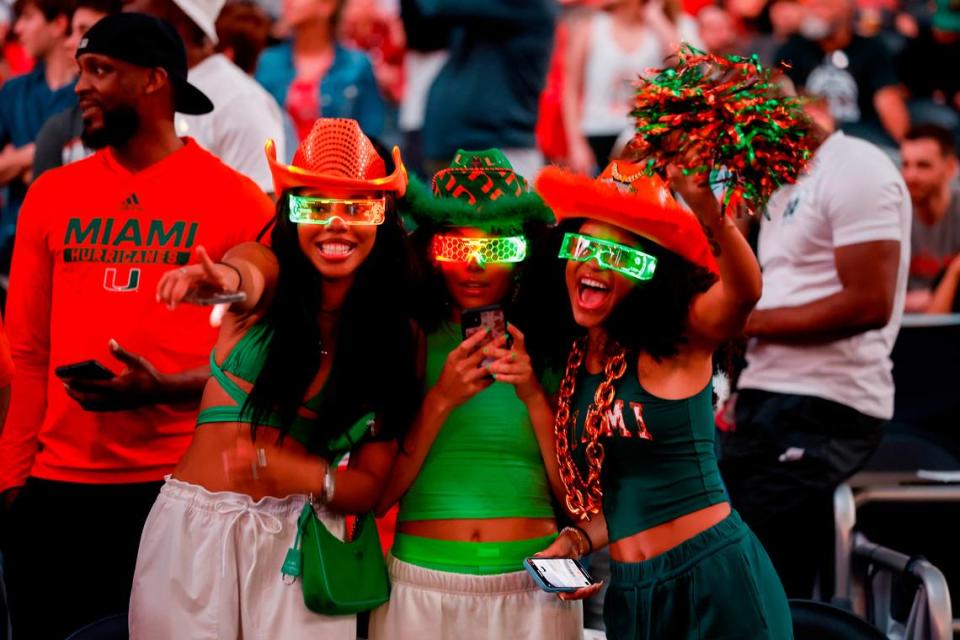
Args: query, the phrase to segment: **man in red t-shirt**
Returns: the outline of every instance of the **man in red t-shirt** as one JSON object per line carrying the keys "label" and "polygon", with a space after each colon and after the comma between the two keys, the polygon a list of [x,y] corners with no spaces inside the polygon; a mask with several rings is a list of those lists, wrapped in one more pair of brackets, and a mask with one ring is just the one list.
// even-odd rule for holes
{"label": "man in red t-shirt", "polygon": [[[170,25],[141,14],[120,14],[103,19],[89,30],[76,52],[81,74],[76,88],[84,121],[84,143],[100,151],[85,160],[43,174],[29,190],[19,219],[7,311],[11,350],[17,369],[9,415],[0,440],[0,490],[10,507],[4,528],[6,573],[13,627],[17,637],[62,638],[76,628],[106,615],[126,611],[141,529],[164,476],[170,472],[190,441],[204,368],[216,336],[203,309],[187,304],[171,312],[155,302],[156,282],[173,265],[186,265],[201,244],[215,261],[232,245],[255,238],[272,213],[273,205],[254,183],[226,166],[191,140],[176,137],[173,112],[200,114],[213,110],[209,99],[189,83],[183,43]],[[57,377],[57,368],[94,359],[117,375],[112,382],[99,384],[77,374]]]}

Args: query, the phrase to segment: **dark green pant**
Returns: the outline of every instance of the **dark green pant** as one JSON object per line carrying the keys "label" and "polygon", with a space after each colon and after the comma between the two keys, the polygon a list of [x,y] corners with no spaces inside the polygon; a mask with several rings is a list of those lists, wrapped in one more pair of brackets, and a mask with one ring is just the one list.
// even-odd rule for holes
{"label": "dark green pant", "polygon": [[791,640],[793,636],[791,616],[782,585],[765,551],[737,513],[733,512],[727,519],[663,554],[639,563],[611,563],[611,581],[604,604],[604,618],[608,640]]}

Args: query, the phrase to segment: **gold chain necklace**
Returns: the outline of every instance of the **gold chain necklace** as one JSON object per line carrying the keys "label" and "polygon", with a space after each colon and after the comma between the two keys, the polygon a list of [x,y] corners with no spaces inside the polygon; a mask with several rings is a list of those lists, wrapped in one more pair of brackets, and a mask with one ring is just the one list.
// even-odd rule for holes
{"label": "gold chain necklace", "polygon": [[569,435],[572,430],[570,404],[575,391],[576,376],[585,359],[587,339],[583,338],[574,342],[560,387],[555,427],[556,450],[560,476],[566,492],[566,504],[571,513],[585,520],[598,513],[602,506],[602,490],[600,482],[600,474],[604,458],[604,447],[599,441],[601,427],[609,412],[615,397],[614,383],[622,377],[627,370],[626,353],[621,347],[606,360],[604,367],[605,378],[596,389],[593,404],[589,407],[584,423],[584,433],[586,441],[587,478],[583,478],[573,459],[569,443]]}

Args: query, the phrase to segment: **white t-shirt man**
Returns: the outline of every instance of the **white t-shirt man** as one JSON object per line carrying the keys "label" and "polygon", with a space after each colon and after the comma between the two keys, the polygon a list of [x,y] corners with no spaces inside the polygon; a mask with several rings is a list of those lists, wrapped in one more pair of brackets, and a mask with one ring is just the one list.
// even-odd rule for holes
{"label": "white t-shirt man", "polygon": [[178,135],[189,136],[232,168],[253,180],[267,193],[273,192],[273,184],[264,150],[266,139],[273,139],[277,145],[278,158],[286,158],[284,127],[281,110],[275,99],[253,79],[222,54],[214,54],[189,70],[188,80],[206,94],[215,105],[212,113],[201,115],[176,114],[175,123]]}
{"label": "white t-shirt man", "polygon": [[911,199],[899,171],[883,152],[867,142],[837,132],[830,136],[817,151],[806,174],[794,184],[777,191],[768,203],[768,218],[762,218],[758,254],[763,273],[763,293],[756,309],[798,306],[830,296],[842,290],[834,258],[834,248],[881,240],[900,241],[900,255],[893,312],[887,326],[838,341],[808,345],[786,345],[753,338],[747,349],[747,368],[740,377],[739,387],[779,393],[815,396],[846,405],[868,416],[887,420],[892,417],[894,388],[890,356],[902,319],[910,257]]}

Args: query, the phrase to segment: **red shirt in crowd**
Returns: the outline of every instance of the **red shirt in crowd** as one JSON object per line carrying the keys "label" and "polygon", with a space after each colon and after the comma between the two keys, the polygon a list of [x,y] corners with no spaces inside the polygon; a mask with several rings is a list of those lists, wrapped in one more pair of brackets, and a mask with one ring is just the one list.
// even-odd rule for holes
{"label": "red shirt in crowd", "polygon": [[209,325],[209,309],[185,304],[172,312],[156,301],[156,286],[163,273],[192,261],[194,248],[202,244],[216,261],[232,246],[255,238],[273,213],[272,201],[251,181],[229,168],[189,138],[183,147],[146,169],[133,174],[118,164],[108,148],[76,163],[43,174],[29,190],[19,217],[7,311],[8,334],[17,375],[13,383],[10,412],[0,440],[0,491],[22,484],[27,476],[67,482],[103,484],[156,481],[168,474],[187,448],[193,431],[197,409],[160,405],[122,412],[88,412],[66,394],[63,383],[53,374],[56,367],[94,358],[118,373],[122,367],[110,354],[108,340],[115,339],[123,348],[147,358],[160,372],[177,372],[205,365],[217,334]]}

